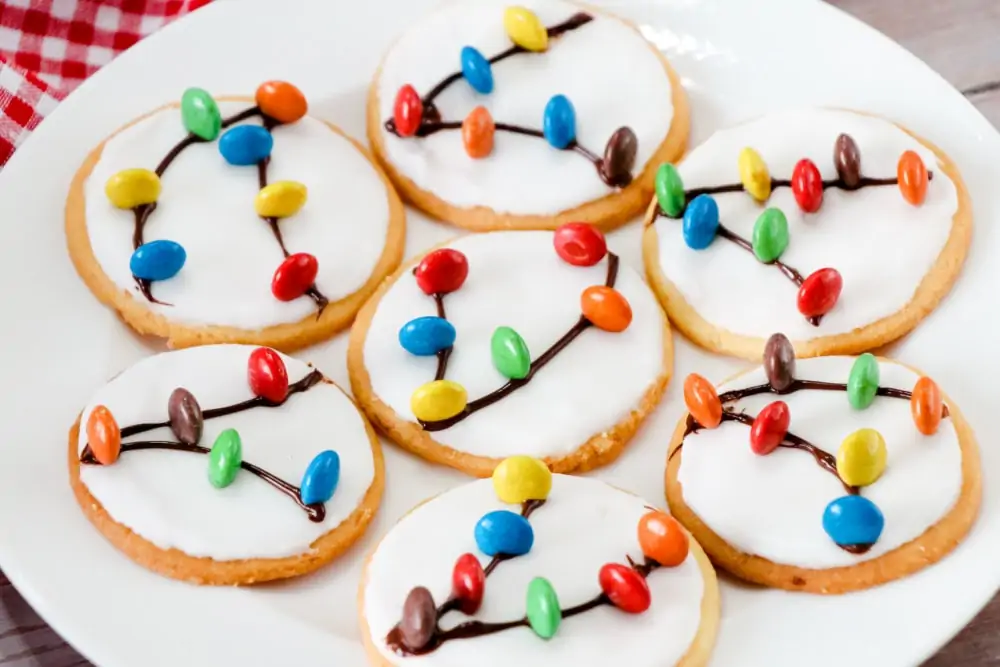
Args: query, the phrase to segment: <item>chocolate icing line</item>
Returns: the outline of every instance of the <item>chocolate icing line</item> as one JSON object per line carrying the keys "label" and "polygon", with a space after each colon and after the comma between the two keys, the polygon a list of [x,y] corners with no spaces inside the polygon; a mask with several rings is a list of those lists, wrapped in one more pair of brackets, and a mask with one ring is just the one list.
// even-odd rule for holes
{"label": "chocolate icing line", "polygon": [[[586,317],[581,315],[580,319],[559,339],[535,360],[531,362],[528,374],[522,379],[511,379],[501,387],[475,400],[468,402],[464,410],[456,415],[447,419],[435,421],[426,421],[418,420],[423,430],[431,432],[444,430],[462,421],[474,413],[495,403],[530,382],[534,375],[552,360],[576,338],[593,325]],[[605,285],[612,289],[615,285],[618,273],[619,259],[614,253],[608,252],[608,265]],[[438,353],[438,365],[435,380],[444,379],[452,347]],[[443,295],[434,295],[438,308],[438,315],[444,319]]]}

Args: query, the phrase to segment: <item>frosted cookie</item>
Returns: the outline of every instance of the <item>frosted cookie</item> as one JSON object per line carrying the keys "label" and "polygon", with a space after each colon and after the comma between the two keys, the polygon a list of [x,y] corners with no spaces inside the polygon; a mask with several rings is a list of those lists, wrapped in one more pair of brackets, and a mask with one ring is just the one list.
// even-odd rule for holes
{"label": "frosted cookie", "polygon": [[899,363],[865,354],[858,357],[825,357],[796,361],[789,340],[777,333],[768,341],[763,367],[741,374],[715,387],[694,373],[685,380],[684,395],[689,414],[679,422],[669,449],[665,492],[672,512],[702,544],[716,565],[748,581],[785,589],[830,594],[864,589],[910,575],[948,555],[965,537],[977,516],[981,499],[981,477],[978,448],[972,430],[934,381]]}
{"label": "frosted cookie", "polygon": [[714,571],[702,549],[670,515],[649,507],[637,497],[592,479],[551,474],[539,460],[518,456],[499,465],[492,481],[480,480],[458,487],[415,508],[382,539],[365,564],[359,594],[360,629],[372,666],[385,667],[417,664],[437,667],[533,665],[559,666],[624,664],[633,667],[700,666],[708,663],[719,622],[719,593]]}
{"label": "frosted cookie", "polygon": [[602,234],[587,223],[571,223],[555,231],[496,232],[458,238],[412,261],[383,284],[359,314],[350,336],[348,367],[354,396],[375,424],[396,443],[427,460],[486,477],[502,459],[519,453],[544,459],[555,472],[582,472],[613,461],[660,399],[671,373],[673,352],[667,320],[641,277],[608,251]]}
{"label": "frosted cookie", "polygon": [[70,254],[80,276],[99,300],[112,307],[137,332],[162,337],[173,348],[220,342],[253,343],[289,351],[325,339],[349,325],[362,303],[401,261],[405,238],[405,210],[387,179],[361,146],[330,123],[308,116],[306,98],[290,83],[271,81],[260,85],[254,98],[214,98],[201,89],[187,89],[180,102],[161,107],[120,129],[91,152],[73,180],[66,205],[66,230]]}
{"label": "frosted cookie", "polygon": [[236,345],[214,345],[161,354],[141,361],[109,382],[83,411],[69,434],[69,465],[72,488],[84,513],[111,543],[141,565],[166,576],[199,584],[247,584],[286,578],[310,572],[338,557],[363,533],[378,509],[384,484],[383,460],[378,438],[350,399],[317,369],[267,348]]}
{"label": "frosted cookie", "polygon": [[386,54],[370,88],[367,107],[368,138],[375,153],[404,197],[431,216],[476,231],[507,229],[552,229],[568,221],[587,221],[607,229],[627,222],[642,211],[653,191],[654,170],[661,162],[677,160],[684,152],[689,131],[689,110],[681,82],[664,57],[633,25],[613,15],[564,0],[527,0],[523,6],[507,6],[507,0],[487,0],[479,2],[451,2],[411,26]]}
{"label": "frosted cookie", "polygon": [[775,330],[785,331],[800,357],[860,353],[890,342],[912,330],[944,297],[960,272],[971,238],[973,209],[958,169],[942,151],[898,125],[874,116],[843,110],[815,109],[778,112],[715,134],[677,165],[661,165],[643,239],[646,274],[675,325],[690,339],[709,350],[759,360],[767,337]]}

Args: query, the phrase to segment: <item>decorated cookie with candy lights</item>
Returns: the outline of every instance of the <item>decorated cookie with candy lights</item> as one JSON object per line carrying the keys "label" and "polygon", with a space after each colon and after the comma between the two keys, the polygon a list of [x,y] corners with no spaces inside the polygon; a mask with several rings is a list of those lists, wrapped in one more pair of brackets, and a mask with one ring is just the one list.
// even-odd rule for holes
{"label": "decorated cookie with candy lights", "polygon": [[479,480],[454,489],[415,508],[386,535],[370,556],[363,571],[359,600],[362,635],[372,665],[384,667],[412,664],[443,666],[572,665],[621,663],[638,667],[707,665],[719,621],[719,594],[714,571],[702,549],[670,514],[648,507],[641,499],[596,480],[551,473],[541,460],[516,455],[500,463],[490,480]]}
{"label": "decorated cookie with candy lights", "polygon": [[716,387],[696,373],[686,377],[683,394],[688,413],[681,419],[670,445],[666,475],[667,498],[673,515],[701,542],[715,564],[748,581],[785,589],[834,594],[867,588],[906,576],[942,559],[964,539],[977,515],[982,495],[978,447],[971,428],[933,380],[897,362],[864,354],[858,357],[836,356],[796,360],[791,342],[782,334],[773,334],[766,344],[762,367],[737,376]]}
{"label": "decorated cookie with candy lights", "polygon": [[199,584],[246,584],[291,577],[312,571],[342,554],[365,530],[378,508],[384,483],[383,462],[378,438],[350,399],[317,369],[267,348],[238,345],[212,345],[157,355],[146,359],[117,376],[95,395],[69,433],[69,463],[72,488],[84,513],[109,541],[138,563],[167,576]]}
{"label": "decorated cookie with candy lights", "polygon": [[543,458],[555,472],[585,471],[614,460],[662,396],[672,368],[672,346],[666,318],[640,276],[609,250],[602,234],[587,223],[569,223],[554,231],[495,232],[458,238],[411,261],[383,284],[359,314],[351,335],[347,362],[354,395],[368,415],[393,441],[423,458],[478,476],[488,476],[502,459],[518,453]]}
{"label": "decorated cookie with candy lights", "polygon": [[787,334],[799,357],[861,353],[892,341],[910,331],[939,303],[959,274],[971,239],[972,209],[961,175],[945,153],[897,124],[875,116],[843,110],[809,109],[778,112],[714,134],[676,165],[661,164],[656,177],[656,192],[647,215],[643,249],[647,275],[671,319],[686,336],[709,350],[759,360],[769,333],[779,329]]}
{"label": "decorated cookie with candy lights", "polygon": [[175,348],[215,342],[254,343],[290,350],[327,338],[350,323],[362,303],[401,260],[405,238],[405,210],[385,176],[360,145],[327,122],[307,115],[308,103],[302,92],[289,82],[271,81],[259,85],[254,98],[217,98],[196,87],[184,91],[180,102],[161,107],[124,126],[92,151],[74,178],[66,205],[66,229],[71,257],[90,290],[140,333],[160,336]]}
{"label": "decorated cookie with candy lights", "polygon": [[660,52],[632,25],[612,15],[565,0],[532,0],[512,6],[507,0],[487,0],[478,3],[452,1],[410,27],[387,52],[369,91],[367,114],[368,136],[374,151],[403,195],[419,208],[437,218],[472,230],[517,229],[552,229],[568,221],[586,221],[608,229],[632,219],[648,203],[657,164],[679,158],[686,147],[689,122],[686,98],[678,78]]}

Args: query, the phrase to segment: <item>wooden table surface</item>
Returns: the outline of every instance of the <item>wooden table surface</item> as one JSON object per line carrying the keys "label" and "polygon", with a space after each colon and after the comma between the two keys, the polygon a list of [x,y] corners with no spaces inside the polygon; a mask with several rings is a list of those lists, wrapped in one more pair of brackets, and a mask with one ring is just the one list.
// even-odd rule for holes
{"label": "wooden table surface", "polygon": [[[829,0],[835,5],[873,26],[901,44],[934,68],[969,98],[994,125],[1000,126],[1000,0]],[[0,664],[4,667],[78,667],[91,664],[66,644],[29,606],[0,571]],[[924,667],[965,667],[1000,666],[1000,594],[975,620]]]}

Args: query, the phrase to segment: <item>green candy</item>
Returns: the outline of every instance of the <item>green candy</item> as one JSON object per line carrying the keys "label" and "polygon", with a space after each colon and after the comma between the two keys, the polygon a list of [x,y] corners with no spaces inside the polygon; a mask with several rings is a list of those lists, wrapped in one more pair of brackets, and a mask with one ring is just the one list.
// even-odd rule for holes
{"label": "green candy", "polygon": [[235,479],[242,462],[242,445],[240,436],[235,429],[226,429],[219,434],[214,443],[209,454],[209,479],[212,485],[219,489],[224,488],[231,484]]}
{"label": "green candy", "polygon": [[562,613],[556,593],[549,581],[538,576],[530,582],[527,591],[527,617],[531,628],[538,636],[544,639],[549,639],[555,635],[562,620]]}
{"label": "green candy", "polygon": [[770,263],[780,258],[787,247],[789,242],[789,235],[787,219],[783,212],[776,208],[767,208],[758,218],[755,223],[752,235],[752,249],[758,260],[764,263]]}
{"label": "green candy", "polygon": [[531,364],[530,353],[524,340],[515,330],[509,327],[499,327],[494,331],[491,341],[491,352],[493,364],[500,373],[510,379],[523,379],[529,374]]}
{"label": "green candy", "polygon": [[870,353],[864,353],[856,359],[851,369],[847,385],[847,394],[850,405],[856,409],[861,410],[870,406],[874,400],[879,387],[880,375],[879,365],[875,357]]}
{"label": "green candy", "polygon": [[181,113],[184,126],[187,131],[207,141],[212,141],[219,135],[221,128],[221,114],[217,103],[207,91],[197,88],[189,88],[183,94],[181,100]]}
{"label": "green candy", "polygon": [[673,218],[680,217],[683,213],[685,206],[685,195],[683,183],[677,169],[671,163],[664,163],[658,168],[655,179],[655,192],[660,207],[665,215]]}

